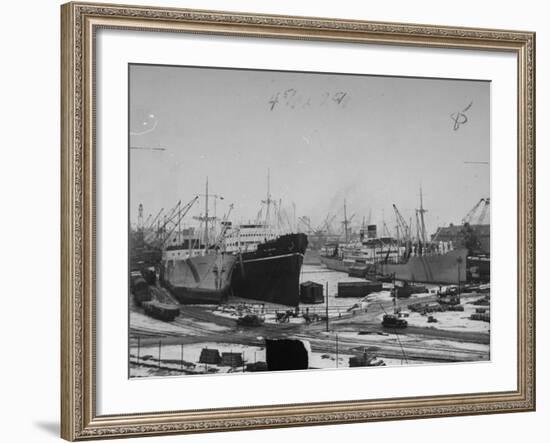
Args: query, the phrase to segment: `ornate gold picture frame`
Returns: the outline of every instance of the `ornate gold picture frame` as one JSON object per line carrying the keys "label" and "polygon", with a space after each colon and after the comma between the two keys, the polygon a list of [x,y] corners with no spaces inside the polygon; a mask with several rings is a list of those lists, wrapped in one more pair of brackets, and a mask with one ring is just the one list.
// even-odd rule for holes
{"label": "ornate gold picture frame", "polygon": [[[259,15],[255,14],[83,3],[76,2],[63,5],[61,9],[62,34],[61,47],[62,102],[61,251],[62,276],[61,329],[61,436],[69,441],[104,438],[205,432],[389,420],[527,411],[535,410],[535,36],[532,32],[461,28],[427,25],[370,22],[336,19]],[[511,53],[517,57],[517,196],[517,264],[517,289],[509,288],[517,293],[517,389],[503,392],[486,392],[384,399],[351,400],[177,411],[169,410],[136,414],[130,411],[117,415],[98,415],[96,408],[96,251],[101,247],[96,236],[96,186],[98,178],[96,167],[96,105],[95,36],[99,29],[267,38],[384,45],[417,48],[469,49]]]}

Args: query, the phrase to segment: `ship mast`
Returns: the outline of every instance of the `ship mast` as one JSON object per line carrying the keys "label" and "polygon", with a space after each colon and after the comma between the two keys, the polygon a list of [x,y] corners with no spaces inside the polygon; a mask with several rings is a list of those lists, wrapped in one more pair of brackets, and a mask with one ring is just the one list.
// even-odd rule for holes
{"label": "ship mast", "polygon": [[345,243],[348,243],[348,226],[349,220],[348,222],[347,215],[346,201],[344,198],[344,220],[343,225],[344,223],[345,239]]}
{"label": "ship mast", "polygon": [[270,189],[270,170],[268,167],[267,176],[267,186],[266,205],[266,225],[269,221],[270,211],[271,198]]}
{"label": "ship mast", "polygon": [[422,188],[420,185],[420,208],[416,210],[417,216],[417,227],[419,224],[419,231],[420,229],[419,237],[420,235],[419,242],[420,240],[423,245],[426,243],[426,231],[424,215],[427,211],[423,206],[423,199]]}
{"label": "ship mast", "polygon": [[271,231],[272,227],[270,223],[270,209],[271,203],[275,203],[274,202],[271,197],[270,188],[270,170],[268,167],[267,176],[267,189],[266,200],[262,201],[266,206],[266,210],[264,223],[269,231]]}

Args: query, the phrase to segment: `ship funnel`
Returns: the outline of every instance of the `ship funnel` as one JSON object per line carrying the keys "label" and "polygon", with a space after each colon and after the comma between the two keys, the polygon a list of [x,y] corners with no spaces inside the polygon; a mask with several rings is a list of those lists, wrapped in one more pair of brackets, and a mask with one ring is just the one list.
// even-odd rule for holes
{"label": "ship funnel", "polygon": [[367,237],[370,238],[377,238],[377,225],[368,225],[367,230]]}

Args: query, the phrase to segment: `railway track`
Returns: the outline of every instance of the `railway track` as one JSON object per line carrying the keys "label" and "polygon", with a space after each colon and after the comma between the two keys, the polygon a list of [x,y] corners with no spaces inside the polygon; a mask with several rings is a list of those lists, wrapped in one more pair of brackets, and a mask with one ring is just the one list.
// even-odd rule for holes
{"label": "railway track", "polygon": [[[403,359],[403,351],[407,359],[430,361],[477,361],[489,359],[489,349],[470,349],[463,343],[488,344],[489,337],[485,334],[472,332],[457,332],[418,327],[411,327],[399,332],[399,336],[403,338],[400,344],[391,332],[382,328],[377,318],[385,310],[394,308],[391,301],[373,302],[368,311],[359,313],[351,318],[331,319],[330,326],[339,332],[352,332],[364,328],[373,333],[382,332],[389,333],[387,340],[370,340],[365,336],[359,336],[356,340],[345,337],[339,337],[339,353],[361,355],[363,348],[376,348],[375,353],[381,357]],[[132,324],[130,328],[130,337],[134,339],[138,336],[147,342],[152,343],[160,338],[167,343],[216,341],[254,346],[262,345],[263,341],[258,337],[295,337],[310,341],[314,352],[335,353],[335,340],[324,335],[326,324],[322,322],[307,325],[294,323],[267,323],[258,328],[249,328],[236,325],[236,319],[219,316],[212,312],[210,307],[187,305],[180,305],[181,315],[174,321],[167,324],[172,326],[163,330],[160,323],[158,328]],[[433,340],[444,340],[455,343],[459,346],[448,346],[433,342]],[[428,301],[434,297],[426,296],[416,300]],[[142,312],[139,308],[132,306],[131,311]],[[174,326],[182,331],[173,331]]]}

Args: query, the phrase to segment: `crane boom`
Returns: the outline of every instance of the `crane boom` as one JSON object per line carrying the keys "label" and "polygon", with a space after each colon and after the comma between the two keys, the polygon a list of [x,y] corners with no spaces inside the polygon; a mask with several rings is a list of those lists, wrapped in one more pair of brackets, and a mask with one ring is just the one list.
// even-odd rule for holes
{"label": "crane boom", "polygon": [[215,242],[214,243],[214,247],[216,248],[221,245],[221,244],[225,238],[228,231],[227,224],[227,222],[232,211],[234,206],[233,204],[230,204],[229,207],[227,214],[223,217],[222,222],[222,229],[220,229],[220,232]]}
{"label": "crane boom", "polygon": [[308,218],[309,217],[303,216],[298,218],[298,220],[304,224],[311,234],[312,233],[315,232],[314,231]]}
{"label": "crane boom", "polygon": [[462,220],[462,224],[469,223],[470,223],[474,215],[480,206],[485,202],[485,198],[481,198],[474,206],[466,215]]}
{"label": "crane boom", "polygon": [[162,209],[160,210],[149,224],[148,227],[148,229],[151,229],[155,224],[160,215],[164,210],[164,208],[160,208]]}
{"label": "crane boom", "polygon": [[485,203],[481,211],[480,215],[477,220],[477,224],[482,224],[482,223],[485,218],[490,206],[490,198],[486,198],[485,201]]}
{"label": "crane boom", "polygon": [[398,225],[401,232],[405,241],[410,241],[410,229],[407,223],[403,217],[395,204],[393,204],[393,208],[396,216],[397,225]]}
{"label": "crane boom", "polygon": [[326,219],[325,220],[325,227],[327,234],[331,235],[332,229],[331,227],[333,222],[336,217],[336,214],[330,216],[330,214],[328,214]]}
{"label": "crane boom", "polygon": [[[181,221],[189,211],[192,207],[199,197],[195,196],[194,198],[185,205],[183,207],[181,211],[176,212],[174,216],[178,216],[178,220],[174,223],[174,225],[167,235],[166,235],[162,244],[163,248],[168,239],[169,239]],[[181,202],[182,201],[179,201],[177,207]],[[166,225],[167,221],[165,224]]]}

